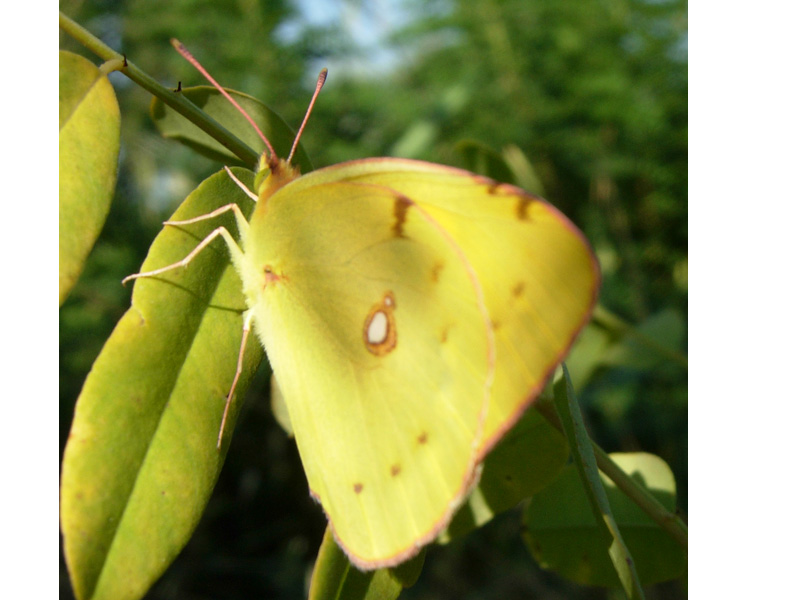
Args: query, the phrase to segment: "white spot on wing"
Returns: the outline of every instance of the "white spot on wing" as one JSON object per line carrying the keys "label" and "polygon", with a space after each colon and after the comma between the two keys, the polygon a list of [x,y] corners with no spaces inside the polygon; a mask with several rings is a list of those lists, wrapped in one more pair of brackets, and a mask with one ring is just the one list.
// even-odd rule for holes
{"label": "white spot on wing", "polygon": [[386,340],[388,332],[388,319],[386,313],[382,311],[378,311],[373,316],[368,328],[367,335],[368,343],[373,344],[381,344]]}
{"label": "white spot on wing", "polygon": [[394,313],[396,306],[394,296],[391,291],[387,291],[380,300],[373,305],[366,317],[363,328],[363,340],[368,351],[377,356],[384,356],[393,350],[397,343],[397,327]]}

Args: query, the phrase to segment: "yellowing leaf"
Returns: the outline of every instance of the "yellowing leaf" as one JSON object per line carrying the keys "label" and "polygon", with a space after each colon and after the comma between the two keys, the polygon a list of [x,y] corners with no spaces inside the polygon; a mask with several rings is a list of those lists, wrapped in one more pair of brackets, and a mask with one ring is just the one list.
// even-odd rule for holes
{"label": "yellowing leaf", "polygon": [[59,63],[59,304],[63,303],[81,273],[84,263],[100,232],[107,216],[115,185],[120,141],[120,112],[113,89],[106,76],[93,64],[81,56],[60,50]]}

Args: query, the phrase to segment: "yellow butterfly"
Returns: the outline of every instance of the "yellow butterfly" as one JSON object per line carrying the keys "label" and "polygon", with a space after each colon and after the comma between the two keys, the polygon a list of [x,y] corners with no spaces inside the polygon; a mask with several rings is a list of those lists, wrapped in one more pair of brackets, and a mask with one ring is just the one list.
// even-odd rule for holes
{"label": "yellow butterfly", "polygon": [[[242,186],[257,203],[249,223],[235,204],[175,225],[185,225],[233,211],[243,244],[241,248],[227,229],[218,227],[181,262],[129,277],[149,277],[187,264],[215,238],[223,237],[242,282],[247,305],[242,348],[252,326],[264,347],[285,400],[312,495],[321,503],[337,540],[352,562],[365,570],[395,565],[414,555],[441,532],[478,480],[481,461],[536,397],[590,315],[597,296],[600,276],[596,259],[581,232],[552,205],[515,187],[455,168],[412,160],[385,158],[350,161],[303,175],[287,160],[278,159],[265,138],[268,149],[259,162],[254,194]],[[228,95],[186,52],[179,48],[223,94]]]}

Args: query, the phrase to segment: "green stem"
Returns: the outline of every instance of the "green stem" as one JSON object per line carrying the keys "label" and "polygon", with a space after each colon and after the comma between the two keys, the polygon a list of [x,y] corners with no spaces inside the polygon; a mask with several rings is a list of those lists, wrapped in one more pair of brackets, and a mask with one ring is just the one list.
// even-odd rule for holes
{"label": "green stem", "polygon": [[[598,467],[611,481],[674,539],[683,549],[688,551],[688,530],[686,524],[675,514],[669,511],[647,490],[616,465],[611,459],[596,443],[592,441],[593,448]],[[538,411],[555,428],[564,433],[561,422],[552,402],[546,402],[543,397],[535,405]]]}
{"label": "green stem", "polygon": [[688,359],[684,354],[665,347],[648,336],[641,333],[640,331],[606,309],[598,305],[595,309],[592,317],[593,321],[602,327],[618,332],[621,336],[626,335],[642,345],[647,347],[688,370]]}
{"label": "green stem", "polygon": [[260,155],[179,93],[163,86],[120,54],[106,45],[87,30],[59,11],[59,25],[61,29],[99,57],[105,61],[121,60],[118,70],[129,78],[210,135],[246,163],[256,165]]}
{"label": "green stem", "polygon": [[593,448],[599,469],[613,481],[615,485],[638,505],[677,542],[686,550],[688,550],[688,530],[686,524],[674,513],[667,510],[643,487],[620,468],[598,445],[593,442]]}

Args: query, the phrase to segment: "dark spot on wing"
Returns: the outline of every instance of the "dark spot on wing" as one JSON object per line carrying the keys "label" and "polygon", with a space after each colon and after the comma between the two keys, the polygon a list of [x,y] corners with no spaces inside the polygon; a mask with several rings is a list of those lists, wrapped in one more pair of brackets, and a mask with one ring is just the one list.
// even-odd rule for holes
{"label": "dark spot on wing", "polygon": [[392,230],[394,237],[404,237],[404,226],[408,209],[411,205],[411,200],[405,196],[399,195],[395,197],[394,208],[394,215],[395,221]]}
{"label": "dark spot on wing", "polygon": [[434,266],[431,271],[431,278],[434,283],[436,283],[439,281],[439,277],[445,265],[441,262],[436,262]]}
{"label": "dark spot on wing", "polygon": [[526,195],[519,194],[517,197],[516,215],[518,219],[524,221],[528,221],[530,217],[528,210],[530,206],[534,201],[534,198]]}

